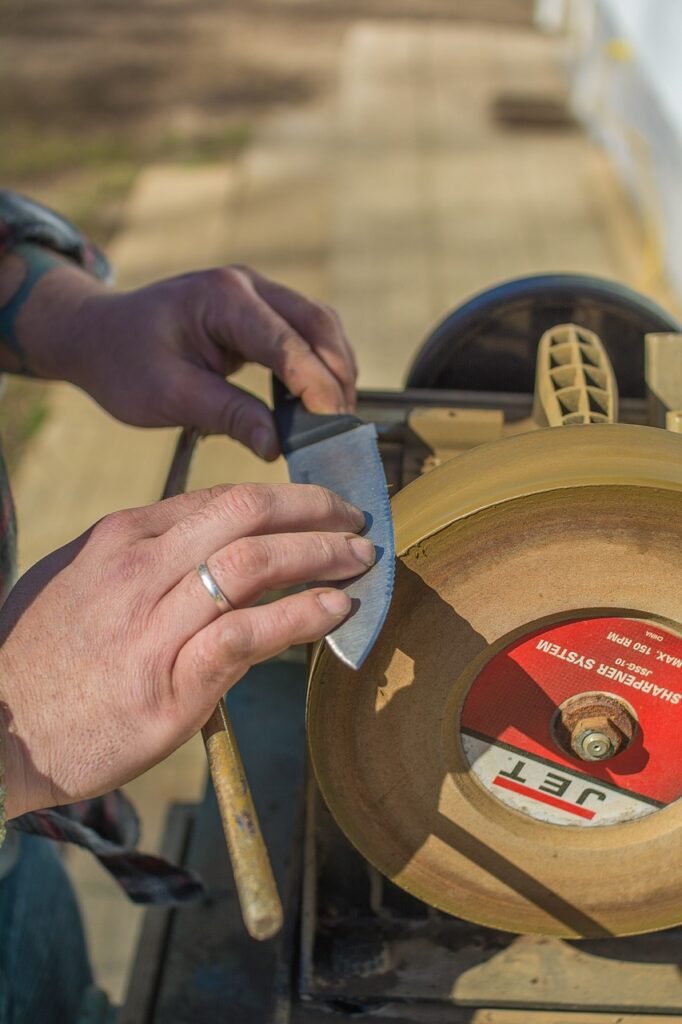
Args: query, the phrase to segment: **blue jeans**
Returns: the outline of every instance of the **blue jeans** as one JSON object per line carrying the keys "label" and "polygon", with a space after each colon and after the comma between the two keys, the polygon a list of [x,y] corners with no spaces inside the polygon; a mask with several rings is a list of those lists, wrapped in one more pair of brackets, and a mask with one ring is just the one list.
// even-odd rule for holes
{"label": "blue jeans", "polygon": [[79,911],[71,885],[55,845],[50,840],[30,835],[20,835],[21,848],[18,861],[10,872],[0,880],[0,1024],[72,1024],[76,1022],[86,989],[92,984],[92,978]]}

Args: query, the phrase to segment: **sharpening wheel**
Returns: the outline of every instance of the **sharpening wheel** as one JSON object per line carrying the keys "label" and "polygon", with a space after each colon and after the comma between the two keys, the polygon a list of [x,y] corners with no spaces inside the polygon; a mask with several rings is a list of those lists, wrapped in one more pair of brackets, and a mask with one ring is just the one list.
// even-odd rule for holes
{"label": "sharpening wheel", "polygon": [[359,674],[347,669],[323,645],[316,650],[309,687],[307,728],[313,764],[321,790],[336,820],[361,853],[383,873],[419,899],[454,915],[504,930],[571,937],[619,935],[664,929],[682,920],[682,436],[646,426],[607,424],[545,429],[480,446],[411,483],[393,499],[398,559],[393,605],[378,642]]}

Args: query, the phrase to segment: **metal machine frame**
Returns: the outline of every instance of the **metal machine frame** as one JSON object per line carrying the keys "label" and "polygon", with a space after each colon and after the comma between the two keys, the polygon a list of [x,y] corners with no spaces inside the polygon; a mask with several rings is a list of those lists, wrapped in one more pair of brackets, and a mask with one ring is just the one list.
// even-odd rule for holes
{"label": "metal machine frame", "polygon": [[[383,1020],[399,1024],[635,1024],[682,1018],[682,928],[640,937],[571,942],[545,937],[511,935],[446,916],[396,888],[363,860],[333,822],[308,771],[305,740],[306,652],[298,650],[252,670],[227,698],[284,906],[284,927],[274,939],[256,943],[245,933],[211,786],[199,806],[175,806],[168,817],[164,853],[201,873],[209,894],[204,904],[191,908],[147,911],[121,1024],[319,1024],[333,1020]],[[626,289],[573,274],[514,281],[475,298],[445,319],[420,351],[403,392],[363,391],[359,397],[359,415],[376,424],[389,487],[394,490],[464,449],[526,429],[534,407],[532,394],[495,390],[447,390],[464,364],[472,330],[492,330],[497,312],[511,308],[511,325],[524,303],[532,303],[527,325],[537,328],[564,303],[580,312],[582,300],[598,302],[596,321],[591,308],[586,325],[600,331],[599,314],[635,313],[650,332],[645,359],[637,352],[637,379],[620,400],[620,421],[682,430],[682,360],[677,324],[661,310]],[[521,340],[514,371],[524,387],[528,373],[528,339]],[[622,354],[614,363],[632,377],[629,360]],[[485,340],[477,357],[492,347]]]}
{"label": "metal machine frame", "polygon": [[[396,889],[367,865],[342,836],[326,812],[306,769],[304,722],[306,678],[305,653],[300,650],[252,670],[227,699],[285,907],[285,925],[280,935],[265,944],[252,941],[245,933],[226,855],[218,813],[210,787],[200,807],[174,807],[166,830],[166,852],[202,874],[210,894],[206,904],[192,909],[148,910],[121,1024],[314,1024],[329,1020],[376,1019],[402,1023],[492,1024],[636,1024],[665,1015],[682,1018],[682,979],[677,965],[682,939],[682,929],[642,937],[575,943],[501,933],[441,915]],[[483,440],[494,426],[496,410],[503,410],[509,430],[531,415],[532,397],[527,394],[417,390],[401,392],[361,392],[359,414],[376,422],[389,484],[396,489],[439,459]],[[451,409],[471,414],[448,451],[444,450],[443,420]],[[633,423],[651,422],[646,398],[623,400],[620,420]],[[402,950],[403,963],[386,963],[387,943]]]}

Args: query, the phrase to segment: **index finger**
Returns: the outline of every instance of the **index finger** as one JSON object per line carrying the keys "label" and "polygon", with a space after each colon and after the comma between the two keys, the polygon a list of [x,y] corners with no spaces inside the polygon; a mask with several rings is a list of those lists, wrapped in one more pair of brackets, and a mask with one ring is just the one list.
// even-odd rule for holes
{"label": "index finger", "polygon": [[318,357],[331,372],[341,386],[348,408],[354,407],[356,398],[355,387],[357,368],[353,351],[340,319],[334,310],[324,304],[307,299],[300,294],[282,285],[263,277],[253,270],[251,275],[258,294],[291,325],[310,346]]}
{"label": "index finger", "polygon": [[302,336],[257,293],[250,280],[243,276],[233,289],[229,305],[218,311],[210,332],[216,341],[234,347],[246,360],[259,363],[270,369],[286,384],[290,391],[301,399],[311,412],[341,412],[347,408],[347,400],[341,382]]}
{"label": "index finger", "polygon": [[238,484],[198,507],[178,521],[157,540],[158,581],[167,587],[174,585],[191,569],[215,552],[240,538],[271,534],[317,531],[361,532],[365,524],[364,514],[334,493],[320,486],[305,484],[280,484],[268,485]]}
{"label": "index finger", "polygon": [[236,352],[246,360],[260,363],[273,371],[311,412],[326,413],[343,412],[354,406],[356,369],[353,355],[337,316],[326,307],[264,278],[247,268],[228,267],[218,273],[219,287],[212,287],[208,293],[207,331],[215,344]]}

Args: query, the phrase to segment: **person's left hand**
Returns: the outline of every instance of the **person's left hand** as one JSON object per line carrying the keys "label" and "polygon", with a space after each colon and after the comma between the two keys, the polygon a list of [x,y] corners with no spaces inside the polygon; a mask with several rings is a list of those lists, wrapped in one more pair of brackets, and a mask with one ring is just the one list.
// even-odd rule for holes
{"label": "person's left hand", "polygon": [[36,286],[27,314],[33,327],[30,358],[39,376],[67,379],[86,390],[98,403],[118,419],[137,426],[194,426],[204,434],[220,433],[232,436],[266,459],[276,458],[279,449],[271,413],[261,401],[224,379],[246,362],[257,362],[271,369],[312,412],[346,411],[354,406],[356,369],[353,354],[336,313],[323,304],[311,301],[247,268],[233,266],[178,276],[129,293],[109,292],[77,270],[66,266],[53,270]]}

